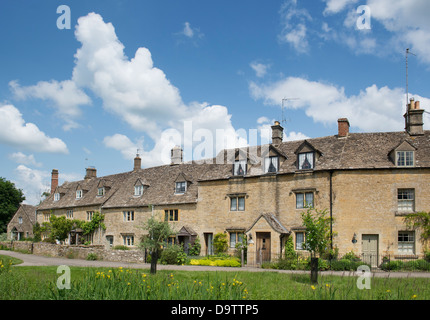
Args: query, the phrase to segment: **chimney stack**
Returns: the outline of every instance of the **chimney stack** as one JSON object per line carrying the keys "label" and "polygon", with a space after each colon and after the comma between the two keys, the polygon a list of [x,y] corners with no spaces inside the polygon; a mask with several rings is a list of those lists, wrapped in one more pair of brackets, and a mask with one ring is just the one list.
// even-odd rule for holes
{"label": "chimney stack", "polygon": [[171,150],[171,165],[180,164],[183,162],[183,151],[180,146],[176,146],[172,149]]}
{"label": "chimney stack", "polygon": [[272,132],[272,144],[276,146],[280,145],[282,143],[283,139],[283,128],[280,124],[279,121],[275,121],[273,126],[271,126]]}
{"label": "chimney stack", "polygon": [[136,153],[136,157],[134,159],[134,168],[133,170],[135,171],[141,169],[141,159],[138,153],[137,155]]}
{"label": "chimney stack", "polygon": [[57,169],[53,169],[51,173],[51,194],[53,194],[58,185],[58,178],[59,174]]}
{"label": "chimney stack", "polygon": [[420,101],[414,101],[414,98],[410,98],[410,102],[408,105],[408,110],[405,114],[404,116],[405,120],[405,130],[412,136],[418,135],[422,135],[424,134],[423,125],[423,116],[424,110],[420,108]]}
{"label": "chimney stack", "polygon": [[88,167],[86,170],[85,180],[86,179],[96,178],[97,176],[97,172],[96,168],[92,167]]}
{"label": "chimney stack", "polygon": [[349,122],[347,118],[341,118],[339,119],[338,120],[338,137],[347,137],[349,133],[349,130],[350,126]]}

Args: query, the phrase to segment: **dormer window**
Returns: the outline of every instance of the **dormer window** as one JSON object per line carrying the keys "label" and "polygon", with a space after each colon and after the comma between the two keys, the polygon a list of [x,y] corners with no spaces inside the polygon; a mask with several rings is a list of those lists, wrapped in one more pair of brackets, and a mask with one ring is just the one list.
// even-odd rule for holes
{"label": "dormer window", "polygon": [[265,157],[265,165],[264,167],[265,173],[274,173],[278,172],[279,168],[279,158],[280,157],[276,156]]}
{"label": "dormer window", "polygon": [[298,169],[301,170],[310,170],[314,169],[314,152],[307,152],[303,153],[299,153],[298,156]]}
{"label": "dormer window", "polygon": [[414,165],[414,151],[396,151],[396,165],[399,167],[413,167]]}
{"label": "dormer window", "polygon": [[187,185],[186,181],[179,181],[181,182],[176,182],[175,185],[175,193],[178,194],[182,194],[186,192],[186,189]]}
{"label": "dormer window", "polygon": [[54,201],[59,201],[60,199],[60,193],[56,192],[58,193],[54,193]]}
{"label": "dormer window", "polygon": [[83,195],[83,191],[81,190],[77,190],[76,193],[76,199],[81,199]]}
{"label": "dormer window", "polygon": [[144,188],[143,185],[135,185],[134,190],[134,195],[137,196],[141,196],[143,193]]}
{"label": "dormer window", "polygon": [[105,188],[103,187],[99,187],[98,190],[97,196],[104,196],[105,194]]}
{"label": "dormer window", "polygon": [[246,160],[236,160],[233,166],[233,175],[238,176],[242,176],[246,175],[247,167],[247,165]]}

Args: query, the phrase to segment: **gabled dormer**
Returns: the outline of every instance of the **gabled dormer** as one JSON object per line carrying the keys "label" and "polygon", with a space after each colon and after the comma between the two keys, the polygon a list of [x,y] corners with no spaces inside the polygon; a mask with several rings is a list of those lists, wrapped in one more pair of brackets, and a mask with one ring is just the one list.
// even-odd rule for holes
{"label": "gabled dormer", "polygon": [[111,188],[112,186],[112,181],[105,179],[101,179],[98,184],[97,187],[97,196],[100,197],[104,196]]}
{"label": "gabled dormer", "polygon": [[263,146],[261,150],[261,158],[263,162],[263,169],[265,174],[268,173],[278,173],[282,164],[287,158],[287,156],[277,148],[273,145],[269,145],[268,147]]}
{"label": "gabled dormer", "polygon": [[139,178],[135,181],[134,186],[134,196],[142,196],[144,192],[149,186],[149,185],[146,180],[142,178]]}
{"label": "gabled dormer", "polygon": [[66,194],[67,190],[67,189],[60,186],[57,186],[54,191],[54,200],[55,202],[58,201]]}
{"label": "gabled dormer", "polygon": [[402,142],[396,147],[390,151],[389,156],[391,160],[398,167],[414,167],[415,165],[415,159],[416,149],[412,144],[405,140],[405,141]]}
{"label": "gabled dormer", "polygon": [[174,182],[175,182],[175,194],[185,194],[188,188],[191,183],[191,179],[186,176],[183,172],[179,173]]}
{"label": "gabled dormer", "polygon": [[235,151],[235,155],[233,165],[233,176],[244,176],[247,174],[248,166],[248,161],[249,161],[246,149],[238,149]]}
{"label": "gabled dormer", "polygon": [[83,184],[79,183],[76,188],[75,191],[75,199],[80,199],[88,192],[88,188]]}
{"label": "gabled dormer", "polygon": [[295,153],[297,156],[297,169],[300,170],[314,170],[316,163],[320,156],[322,156],[322,153],[318,150],[310,143],[306,140],[296,149]]}

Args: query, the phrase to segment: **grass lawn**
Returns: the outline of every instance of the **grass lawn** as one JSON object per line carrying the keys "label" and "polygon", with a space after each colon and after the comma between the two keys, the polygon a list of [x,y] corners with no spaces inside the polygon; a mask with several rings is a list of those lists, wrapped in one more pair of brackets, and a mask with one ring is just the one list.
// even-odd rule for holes
{"label": "grass lawn", "polygon": [[57,267],[24,267],[11,265],[0,268],[0,300],[7,300],[45,300],[50,299],[97,300],[107,299],[124,300],[136,299],[155,300],[323,300],[327,299],[334,300],[430,300],[430,279],[424,278],[371,278],[370,289],[357,289],[357,277],[320,276],[318,285],[311,285],[308,274],[285,274],[274,272],[207,272],[173,271],[159,270],[155,276],[150,275],[148,270],[71,267],[70,272],[71,286],[70,290],[56,288],[57,279],[63,274],[57,274]]}

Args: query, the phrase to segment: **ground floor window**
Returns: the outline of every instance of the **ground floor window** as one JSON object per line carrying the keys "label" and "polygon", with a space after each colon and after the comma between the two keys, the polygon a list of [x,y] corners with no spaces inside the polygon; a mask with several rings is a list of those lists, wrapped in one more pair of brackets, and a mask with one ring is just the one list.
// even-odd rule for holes
{"label": "ground floor window", "polygon": [[236,244],[242,242],[243,237],[243,233],[241,232],[230,232],[230,248],[235,248]]}
{"label": "ground floor window", "polygon": [[415,254],[415,235],[413,231],[399,231],[398,236],[398,250],[399,254]]}
{"label": "ground floor window", "polygon": [[134,235],[125,235],[123,237],[125,247],[126,246],[134,246]]}
{"label": "ground floor window", "polygon": [[304,232],[296,232],[296,236],[295,247],[296,250],[303,250],[304,236]]}

